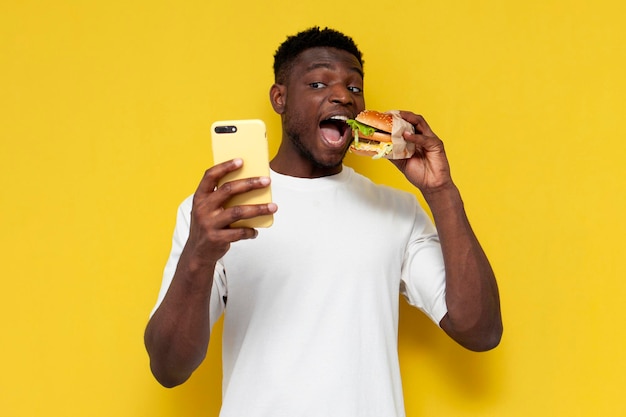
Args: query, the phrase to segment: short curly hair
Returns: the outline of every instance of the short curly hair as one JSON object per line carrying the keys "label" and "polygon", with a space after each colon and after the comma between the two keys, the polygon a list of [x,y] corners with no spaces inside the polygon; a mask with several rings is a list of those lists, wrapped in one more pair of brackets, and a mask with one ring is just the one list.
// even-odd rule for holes
{"label": "short curly hair", "polygon": [[363,66],[362,54],[355,43],[352,38],[338,31],[328,28],[312,27],[289,37],[279,46],[274,55],[274,72],[275,82],[280,83],[284,83],[288,76],[298,55],[308,49],[318,47],[331,47],[347,51],[356,57],[359,63]]}

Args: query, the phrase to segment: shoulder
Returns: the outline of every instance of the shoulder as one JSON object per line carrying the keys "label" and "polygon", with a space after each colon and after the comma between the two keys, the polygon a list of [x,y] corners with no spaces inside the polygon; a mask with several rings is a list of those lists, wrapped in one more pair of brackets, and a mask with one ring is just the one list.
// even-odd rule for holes
{"label": "shoulder", "polygon": [[346,192],[342,197],[343,204],[347,204],[356,209],[352,212],[364,215],[372,219],[377,219],[378,224],[389,223],[399,228],[410,227],[415,224],[417,218],[421,219],[425,213],[415,194],[386,185],[376,183],[361,174],[354,172],[347,183],[346,188]]}
{"label": "shoulder", "polygon": [[412,193],[389,186],[384,184],[376,183],[369,178],[349,168],[350,170],[349,182],[352,188],[364,194],[370,195],[382,200],[390,203],[394,202],[401,204],[412,206],[417,203],[416,196]]}
{"label": "shoulder", "polygon": [[190,213],[193,205],[193,201],[194,195],[192,194],[188,196],[179,204],[178,209],[179,212],[188,213]]}
{"label": "shoulder", "polygon": [[186,197],[179,205],[177,211],[177,222],[182,223],[189,224],[189,220],[191,216],[191,212],[193,204],[193,199],[194,195],[193,194]]}

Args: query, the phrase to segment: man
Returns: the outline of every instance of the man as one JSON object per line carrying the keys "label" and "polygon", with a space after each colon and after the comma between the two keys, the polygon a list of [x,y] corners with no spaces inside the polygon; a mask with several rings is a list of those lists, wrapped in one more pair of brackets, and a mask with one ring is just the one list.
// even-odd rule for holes
{"label": "man", "polygon": [[[498,290],[493,272],[467,220],[458,189],[452,181],[443,145],[422,117],[408,111],[400,115],[416,127],[416,133],[404,135],[418,149],[412,158],[392,161],[422,193],[434,216],[436,230],[413,195],[375,184],[341,163],[352,139],[345,120],[364,110],[362,54],[351,39],[331,29],[312,28],[287,39],[275,53],[275,83],[270,90],[271,104],[282,120],[283,134],[280,148],[270,164],[274,203],[223,209],[224,203],[234,195],[270,185],[270,178],[254,178],[217,186],[218,179],[242,166],[238,159],[208,168],[195,193],[180,206],[171,257],[166,267],[159,300],[146,329],[145,339],[153,373],[159,382],[169,387],[184,383],[205,358],[212,325],[225,310],[223,338],[223,398],[221,416],[404,416],[404,410],[397,352],[398,292],[432,319],[458,343],[474,351],[490,350],[499,343],[502,332]],[[275,224],[267,229],[229,228],[235,220],[275,213]]]}

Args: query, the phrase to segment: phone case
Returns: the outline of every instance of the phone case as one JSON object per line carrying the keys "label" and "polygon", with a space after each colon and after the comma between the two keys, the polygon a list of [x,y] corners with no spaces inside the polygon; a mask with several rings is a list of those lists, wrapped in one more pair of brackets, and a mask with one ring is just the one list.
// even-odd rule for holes
{"label": "phone case", "polygon": [[[264,176],[269,176],[269,162],[268,147],[265,124],[261,119],[244,120],[218,121],[212,124],[211,130],[213,155],[215,164],[236,158],[243,158],[243,166],[238,170],[227,175],[221,180],[220,184],[237,179]],[[256,190],[235,196],[228,202],[227,207],[239,205],[260,204],[271,202],[271,186]],[[273,215],[266,215],[248,219],[244,219],[233,223],[231,227],[251,227],[255,228],[272,226],[273,220]]]}

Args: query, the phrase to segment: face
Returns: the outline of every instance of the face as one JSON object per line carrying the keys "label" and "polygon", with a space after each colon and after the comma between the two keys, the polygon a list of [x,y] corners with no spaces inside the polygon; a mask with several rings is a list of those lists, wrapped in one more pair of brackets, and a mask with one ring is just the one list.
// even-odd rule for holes
{"label": "face", "polygon": [[363,75],[362,68],[356,57],[345,51],[333,48],[312,48],[300,53],[284,85],[276,85],[272,87],[271,96],[274,109],[282,115],[283,133],[283,141],[272,166],[278,171],[290,175],[308,177],[331,175],[341,171],[341,164],[352,139],[351,131],[344,121],[353,117],[365,108],[363,92]]}

